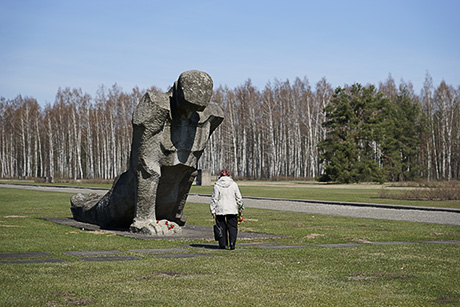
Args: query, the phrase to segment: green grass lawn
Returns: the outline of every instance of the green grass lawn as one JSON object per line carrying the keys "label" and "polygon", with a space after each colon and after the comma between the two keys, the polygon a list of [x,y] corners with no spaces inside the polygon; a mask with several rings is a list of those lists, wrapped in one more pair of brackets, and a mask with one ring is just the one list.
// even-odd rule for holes
{"label": "green grass lawn", "polygon": [[[131,249],[168,248],[194,244],[216,244],[212,241],[195,240],[191,241],[141,240],[114,235],[108,232],[82,230],[45,221],[41,218],[70,216],[70,194],[0,188],[0,253],[19,252],[46,252],[67,262],[23,264],[0,263],[1,273],[0,306],[69,306],[73,305],[110,306],[287,306],[433,306],[446,303],[451,305],[460,304],[460,244],[430,244],[421,242],[428,240],[460,240],[460,226],[327,216],[249,208],[245,210],[245,220],[239,229],[281,235],[281,239],[259,240],[263,242],[304,245],[313,248],[291,249],[267,249],[238,245],[236,251],[225,251],[189,247],[190,252],[208,253],[211,257],[177,258],[163,258],[135,253]],[[114,262],[84,262],[61,252],[83,250],[118,250],[125,254],[143,257],[138,261]],[[188,204],[185,209],[189,224],[212,226],[207,204]],[[332,248],[316,246],[330,243],[363,243],[360,247]],[[417,244],[373,245],[369,243],[390,241],[417,242]],[[302,192],[291,191],[288,198],[301,198]],[[243,194],[251,194],[251,188],[242,187]],[[238,243],[256,242],[239,240]]]}

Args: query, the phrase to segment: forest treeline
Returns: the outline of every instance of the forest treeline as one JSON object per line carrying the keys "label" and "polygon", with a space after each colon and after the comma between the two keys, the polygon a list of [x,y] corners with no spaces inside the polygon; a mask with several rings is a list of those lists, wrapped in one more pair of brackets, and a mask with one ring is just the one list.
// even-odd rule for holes
{"label": "forest treeline", "polygon": [[[312,85],[307,78],[283,81],[277,80],[267,83],[264,89],[260,90],[253,86],[250,80],[235,88],[221,87],[214,90],[213,100],[221,105],[225,114],[224,122],[212,135],[198,167],[216,173],[223,168],[229,168],[233,176],[255,179],[305,178],[341,182],[426,180],[443,180],[460,179],[460,87],[455,88],[443,81],[437,87],[433,84],[431,76],[427,74],[420,94],[415,94],[412,83],[403,81],[397,86],[390,74],[387,80],[375,85],[362,86],[358,84],[334,88],[324,78]],[[35,98],[18,95],[15,99],[0,98],[0,177],[96,178],[111,179],[127,170],[132,136],[131,118],[133,110],[145,91],[136,87],[129,93],[116,84],[111,87],[101,86],[93,97],[79,89],[63,88],[58,89],[54,103],[41,107]],[[159,90],[154,86],[148,90]]]}

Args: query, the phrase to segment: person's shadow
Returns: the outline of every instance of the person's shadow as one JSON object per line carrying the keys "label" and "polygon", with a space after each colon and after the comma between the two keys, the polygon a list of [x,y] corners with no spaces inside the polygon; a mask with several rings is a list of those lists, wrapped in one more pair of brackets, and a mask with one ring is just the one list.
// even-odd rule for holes
{"label": "person's shadow", "polygon": [[190,244],[189,246],[193,247],[209,249],[219,249],[219,246],[218,245],[210,244]]}

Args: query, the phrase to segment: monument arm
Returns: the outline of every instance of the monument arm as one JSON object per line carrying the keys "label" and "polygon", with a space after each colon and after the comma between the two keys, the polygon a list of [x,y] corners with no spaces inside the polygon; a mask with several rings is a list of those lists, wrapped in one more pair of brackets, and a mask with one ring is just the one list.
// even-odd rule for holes
{"label": "monument arm", "polygon": [[170,115],[170,98],[168,94],[156,92],[147,92],[142,98],[133,113],[132,121],[133,125],[133,137],[131,155],[131,163],[132,170],[142,170],[151,175],[154,173],[160,174],[160,166],[157,158],[155,158],[161,133],[163,132],[165,124]]}
{"label": "monument arm", "polygon": [[133,118],[132,120],[133,126],[143,126],[147,130],[150,135],[155,134],[162,131],[166,120],[170,115],[170,99],[169,95],[165,93],[153,92],[147,92],[142,98],[138,105],[135,109],[133,113]]}

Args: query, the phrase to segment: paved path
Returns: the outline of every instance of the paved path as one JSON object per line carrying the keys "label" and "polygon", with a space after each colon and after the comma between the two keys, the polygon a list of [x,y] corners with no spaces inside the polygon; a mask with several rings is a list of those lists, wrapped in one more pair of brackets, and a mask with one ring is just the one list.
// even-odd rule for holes
{"label": "paved path", "polygon": [[[247,208],[255,208],[288,211],[301,212],[313,214],[318,214],[340,216],[368,218],[390,220],[418,222],[454,225],[460,225],[460,209],[424,207],[410,207],[389,205],[335,202],[326,202],[302,200],[293,200],[266,198],[244,197],[244,203]],[[104,189],[97,189],[70,187],[25,185],[0,184],[0,187],[50,191],[72,193],[72,194],[81,193],[86,194],[91,192],[103,195],[108,191]],[[210,199],[210,195],[190,194],[187,201],[198,203],[209,203]]]}

